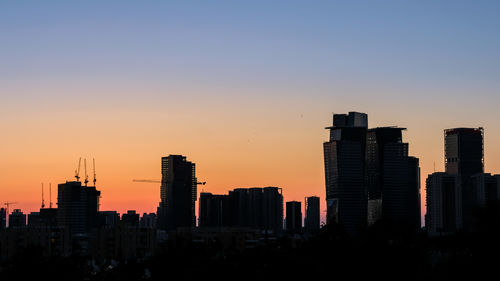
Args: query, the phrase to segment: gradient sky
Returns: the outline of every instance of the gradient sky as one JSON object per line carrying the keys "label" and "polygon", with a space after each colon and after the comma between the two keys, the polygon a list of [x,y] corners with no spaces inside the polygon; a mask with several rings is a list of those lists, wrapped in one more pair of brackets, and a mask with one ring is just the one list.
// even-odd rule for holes
{"label": "gradient sky", "polygon": [[329,138],[325,127],[330,125],[332,112],[360,111],[368,113],[370,127],[396,125],[408,128],[404,139],[410,143],[410,153],[420,158],[423,179],[434,170],[443,171],[443,129],[460,126],[485,127],[486,172],[500,173],[500,1],[135,1],[0,1],[0,201],[18,201],[14,207],[30,213],[40,207],[40,184],[53,182],[53,201],[56,202],[55,184],[72,179],[79,157],[96,158],[99,189],[103,192],[101,210],[155,212],[159,199],[159,185],[132,182],[133,178],[160,179],[160,158],[169,154],[182,154],[197,164],[197,177],[207,183],[203,190],[222,194],[236,187],[265,186],[283,186],[286,200],[299,200],[312,195],[325,196],[322,145]]}

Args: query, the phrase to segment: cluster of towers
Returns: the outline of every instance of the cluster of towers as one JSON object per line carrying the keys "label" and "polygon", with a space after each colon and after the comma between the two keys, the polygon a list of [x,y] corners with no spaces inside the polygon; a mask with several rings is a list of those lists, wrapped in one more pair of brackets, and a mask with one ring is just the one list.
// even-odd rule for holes
{"label": "cluster of towers", "polygon": [[[277,187],[256,187],[252,188],[237,188],[224,195],[220,195],[204,192],[200,193],[198,227],[203,228],[218,229],[241,228],[258,230],[268,234],[281,234],[283,230],[283,223],[284,213],[282,189]],[[158,207],[158,228],[169,231],[181,229],[191,229],[196,227],[196,220],[195,208],[197,199],[197,185],[204,183],[197,182],[195,171],[195,164],[187,160],[185,156],[179,155],[170,155],[162,158],[161,200]],[[287,202],[286,217],[286,232],[297,233],[302,232],[302,212],[300,202]],[[318,197],[308,197],[306,201],[306,232],[313,232],[318,231],[320,226],[320,210]]]}
{"label": "cluster of towers", "polygon": [[357,234],[367,226],[383,220],[399,227],[407,229],[420,229],[420,176],[419,159],[408,155],[408,143],[403,142],[402,133],[405,129],[397,127],[381,127],[369,129],[367,113],[350,112],[346,114],[333,114],[333,126],[327,128],[330,132],[330,139],[323,144],[324,153],[327,209],[327,223],[339,223],[349,234]]}
{"label": "cluster of towers", "polygon": [[444,130],[445,172],[436,172],[428,176],[426,183],[426,198],[427,212],[425,218],[426,230],[432,235],[453,233],[461,230],[468,231],[474,231],[478,225],[475,215],[478,208],[485,207],[488,203],[498,201],[500,197],[500,175],[492,175],[484,172],[484,128],[455,128]]}

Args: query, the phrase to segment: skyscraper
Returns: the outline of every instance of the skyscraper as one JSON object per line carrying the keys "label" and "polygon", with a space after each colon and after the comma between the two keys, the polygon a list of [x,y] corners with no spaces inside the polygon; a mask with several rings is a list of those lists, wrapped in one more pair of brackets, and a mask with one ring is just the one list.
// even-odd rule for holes
{"label": "skyscraper", "polygon": [[366,182],[368,190],[368,216],[370,225],[380,219],[386,220],[398,225],[416,229],[420,228],[420,175],[419,162],[418,158],[408,156],[409,144],[402,141],[402,132],[406,128],[390,127],[378,127],[380,128],[369,129],[367,133],[366,156]]}
{"label": "skyscraper", "polygon": [[443,234],[450,234],[462,229],[462,190],[460,181],[461,177],[457,175],[453,175],[444,173],[434,173],[429,175],[426,181],[426,198],[427,212],[425,216],[425,226],[430,235]]}
{"label": "skyscraper", "polygon": [[484,173],[484,155],[483,140],[484,130],[480,126],[479,128],[456,128],[444,130],[445,150],[445,163],[446,173],[450,174],[459,175],[461,179],[463,218],[463,228],[470,231],[472,227],[472,214],[474,205],[472,188],[471,183],[471,177],[475,174]]}
{"label": "skyscraper", "polygon": [[315,196],[310,196],[312,197],[307,197],[305,201],[305,214],[304,227],[306,232],[309,233],[316,233],[319,231],[320,227],[320,198]]}
{"label": "skyscraper", "polygon": [[75,181],[58,185],[58,204],[57,217],[58,225],[69,229],[72,235],[79,234],[85,234],[89,232],[91,228],[97,226],[98,222],[98,216],[100,193],[95,187],[82,186],[81,182]]}
{"label": "skyscraper", "polygon": [[366,133],[368,125],[368,116],[363,113],[351,112],[348,114],[333,114],[333,126],[325,128],[330,130],[330,141],[323,143],[324,151],[325,176],[327,207],[327,223],[336,222],[342,225],[349,233],[354,234],[358,232],[366,226],[367,208],[367,190],[365,182],[365,163]]}
{"label": "skyscraper", "polygon": [[196,226],[195,205],[197,198],[197,180],[195,174],[195,164],[186,160],[186,157],[181,155],[170,155],[167,157],[162,157],[161,201],[158,210],[158,223],[160,229],[169,230],[174,230],[179,227],[192,228]]}
{"label": "skyscraper", "polygon": [[286,202],[286,231],[289,233],[300,233],[302,230],[302,217],[301,202],[295,201],[288,201],[290,202]]}

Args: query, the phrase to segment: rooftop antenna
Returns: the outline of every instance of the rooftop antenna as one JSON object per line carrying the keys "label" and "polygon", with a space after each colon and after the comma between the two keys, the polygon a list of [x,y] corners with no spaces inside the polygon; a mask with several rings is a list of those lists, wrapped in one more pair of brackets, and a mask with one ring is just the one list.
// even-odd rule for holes
{"label": "rooftop antenna", "polygon": [[93,184],[95,188],[96,185],[96,179],[95,164],[95,158],[93,158]]}
{"label": "rooftop antenna", "polygon": [[49,183],[49,208],[52,208],[51,192],[51,183]]}
{"label": "rooftop antenna", "polygon": [[434,164],[434,174],[436,171],[435,164],[435,160],[433,164]]}
{"label": "rooftop antenna", "polygon": [[84,183],[86,187],[89,181],[88,179],[87,168],[86,159],[84,159],[85,176],[85,180]]}
{"label": "rooftop antenna", "polygon": [[78,183],[80,180],[80,175],[79,177],[80,172],[81,162],[81,157],[79,158],[78,167],[76,171],[75,169],[75,177]]}
{"label": "rooftop antenna", "polygon": [[41,186],[42,184],[42,201],[41,208],[43,209],[45,208],[44,197],[44,185],[42,182]]}

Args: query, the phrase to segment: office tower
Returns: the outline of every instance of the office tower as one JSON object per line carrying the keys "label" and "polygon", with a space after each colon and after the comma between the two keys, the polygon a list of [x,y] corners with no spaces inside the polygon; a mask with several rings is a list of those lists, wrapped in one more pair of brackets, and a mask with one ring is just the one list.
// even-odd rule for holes
{"label": "office tower", "polygon": [[0,208],[0,230],[5,229],[6,227],[6,223],[7,213],[5,208]]}
{"label": "office tower", "polygon": [[128,210],[127,213],[122,215],[122,223],[129,225],[127,226],[131,226],[135,227],[139,226],[139,214],[137,214],[135,210]]}
{"label": "office tower", "polygon": [[98,222],[98,214],[100,191],[97,191],[95,187],[82,186],[80,182],[66,182],[66,183],[58,185],[58,203],[57,220],[59,226],[67,228],[72,235],[79,234],[85,234],[89,232],[91,228],[97,226]]}
{"label": "office tower", "polygon": [[444,173],[434,173],[429,175],[426,181],[426,198],[427,212],[425,218],[425,226],[430,235],[443,234],[449,234],[457,231],[462,228],[462,208],[461,204],[462,200],[461,177],[457,175],[453,175]]}
{"label": "office tower", "polygon": [[319,232],[320,228],[320,198],[315,196],[310,196],[312,197],[307,197],[305,200],[305,214],[304,227],[306,232],[309,233],[315,233]]}
{"label": "office tower", "polygon": [[472,176],[471,179],[471,188],[472,200],[473,204],[472,208],[483,207],[489,203],[494,202],[500,200],[500,175],[492,175],[488,173],[480,173]]}
{"label": "office tower", "polygon": [[179,227],[188,228],[196,227],[195,205],[197,198],[197,180],[195,174],[195,164],[186,160],[186,157],[181,155],[170,155],[167,157],[162,157],[161,201],[158,210],[159,228],[166,230],[174,230]]}
{"label": "office tower", "polygon": [[229,218],[230,213],[229,206],[229,202],[228,195],[215,195],[211,193],[201,193],[199,201],[199,227],[226,227],[230,225]]}
{"label": "office tower", "polygon": [[420,175],[419,162],[418,158],[408,156],[409,144],[402,141],[402,132],[406,128],[390,127],[381,127],[367,130],[366,157],[366,183],[368,191],[368,225],[372,224],[381,219],[385,220],[402,227],[403,226],[415,229],[420,228]]}
{"label": "office tower", "polygon": [[150,229],[156,228],[157,222],[157,217],[155,213],[148,213],[150,214],[144,213],[140,220],[140,227],[145,228],[152,228]]}
{"label": "office tower", "polygon": [[344,114],[333,114],[333,126],[325,128],[330,130],[330,141],[323,143],[324,151],[325,176],[327,207],[327,223],[336,222],[343,226],[346,231],[351,234],[356,234],[366,226],[367,208],[367,191],[365,181],[365,161],[366,133],[368,125],[368,117],[365,113],[350,112],[348,115]]}
{"label": "office tower", "polygon": [[471,177],[475,174],[484,172],[484,157],[483,140],[484,130],[481,128],[456,128],[444,130],[445,150],[445,161],[446,173],[451,174],[456,174],[461,177],[462,193],[463,223],[464,229],[471,230],[472,224],[472,215],[474,202],[472,200],[473,197],[471,183]]}
{"label": "office tower", "polygon": [[295,201],[288,201],[290,202],[286,202],[286,231],[289,233],[300,233],[302,230],[302,217],[301,202]]}
{"label": "office tower", "polygon": [[255,229],[270,234],[278,234],[282,233],[283,227],[283,202],[282,189],[277,187],[267,187],[263,188],[238,188],[228,193],[227,204],[229,211],[228,218],[230,227],[239,227]]}
{"label": "office tower", "polygon": [[19,209],[15,209],[9,216],[9,228],[21,228],[26,227],[26,214],[25,214]]}

